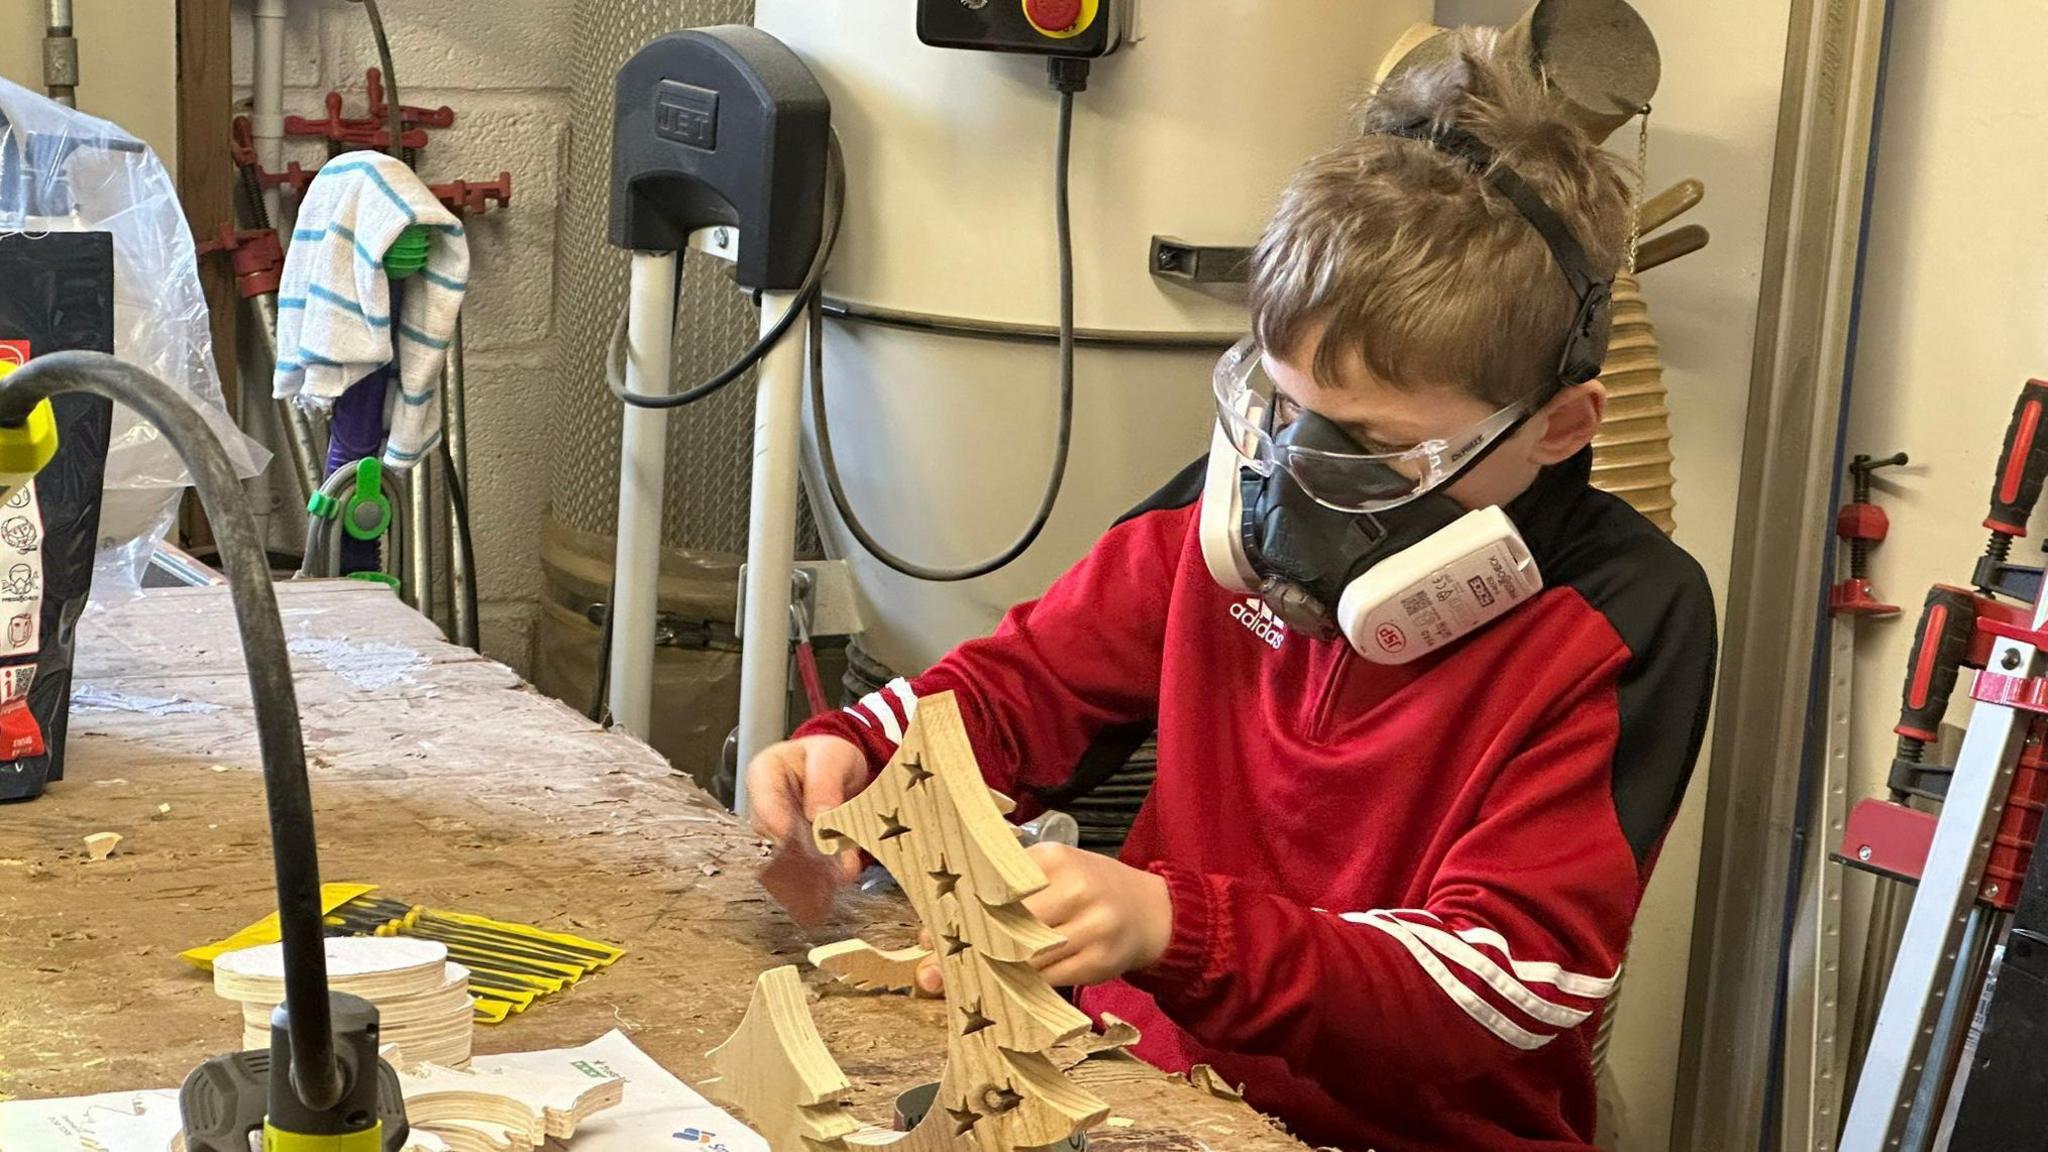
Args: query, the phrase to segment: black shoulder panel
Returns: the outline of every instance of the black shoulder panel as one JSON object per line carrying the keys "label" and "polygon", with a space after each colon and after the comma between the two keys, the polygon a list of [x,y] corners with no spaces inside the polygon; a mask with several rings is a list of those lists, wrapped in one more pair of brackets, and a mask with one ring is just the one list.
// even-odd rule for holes
{"label": "black shoulder panel", "polygon": [[1703,740],[1711,701],[1717,653],[1717,624],[1710,586],[1698,563],[1641,515],[1614,496],[1588,489],[1579,500],[1544,569],[1547,583],[1571,587],[1612,625],[1630,655],[1618,683],[1618,734],[1612,771],[1612,788],[1618,819],[1640,865],[1647,865],[1682,801]]}
{"label": "black shoulder panel", "polygon": [[1208,457],[1204,455],[1185,467],[1163,486],[1117,519],[1114,524],[1119,525],[1149,512],[1190,507],[1198,501],[1203,488]]}

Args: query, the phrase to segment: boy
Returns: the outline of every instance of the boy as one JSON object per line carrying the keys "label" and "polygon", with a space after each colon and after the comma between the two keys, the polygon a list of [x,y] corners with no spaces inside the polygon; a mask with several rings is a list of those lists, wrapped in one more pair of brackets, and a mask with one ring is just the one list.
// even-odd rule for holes
{"label": "boy", "polygon": [[[1054,802],[1097,737],[1157,726],[1159,778],[1118,861],[1052,845],[1032,849],[1051,883],[1029,906],[1067,941],[1036,962],[1053,984],[1081,986],[1080,1004],[1138,1025],[1141,1057],[1172,1071],[1207,1062],[1310,1144],[1379,1152],[1589,1149],[1597,1104],[1589,1049],[1659,843],[1683,793],[1702,735],[1716,650],[1712,602],[1700,568],[1637,513],[1587,484],[1606,394],[1592,376],[1606,337],[1594,306],[1627,246],[1628,192],[1617,164],[1562,119],[1537,80],[1492,60],[1490,42],[1468,35],[1450,63],[1379,92],[1366,110],[1365,134],[1308,163],[1290,185],[1255,255],[1251,300],[1255,339],[1218,368],[1220,489],[1199,465],[1113,529],[1039,600],[1013,608],[994,637],[966,643],[925,674],[809,724],[749,766],[757,824],[777,841],[803,838],[808,818],[860,790],[889,756],[918,696],[955,691],[989,784],[1029,804]],[[1337,592],[1312,563],[1288,564],[1315,526],[1392,523],[1440,508],[1504,510],[1541,572],[1543,587],[1500,616],[1404,664],[1373,663]],[[1237,495],[1254,504],[1271,491],[1282,498],[1244,523],[1260,564],[1199,523]],[[1249,563],[1257,594],[1220,586]]]}

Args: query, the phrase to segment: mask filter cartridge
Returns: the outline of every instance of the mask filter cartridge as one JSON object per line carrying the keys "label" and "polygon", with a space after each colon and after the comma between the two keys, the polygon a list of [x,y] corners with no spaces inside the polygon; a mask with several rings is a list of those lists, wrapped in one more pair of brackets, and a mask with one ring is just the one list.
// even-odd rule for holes
{"label": "mask filter cartridge", "polygon": [[1537,594],[1544,587],[1539,567],[1507,514],[1496,506],[1472,510],[1446,527],[1372,565],[1344,587],[1337,608],[1338,626],[1358,654],[1376,663],[1398,665],[1417,659],[1481,628]]}

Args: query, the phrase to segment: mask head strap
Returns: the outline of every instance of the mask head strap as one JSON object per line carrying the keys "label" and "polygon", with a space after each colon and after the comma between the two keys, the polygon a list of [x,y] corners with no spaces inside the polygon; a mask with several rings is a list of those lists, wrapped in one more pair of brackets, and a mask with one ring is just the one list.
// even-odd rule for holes
{"label": "mask head strap", "polygon": [[1417,124],[1390,130],[1386,134],[1427,143],[1442,153],[1462,160],[1506,198],[1546,244],[1578,303],[1556,372],[1555,390],[1596,378],[1605,359],[1611,319],[1612,279],[1597,275],[1581,244],[1558,213],[1513,168],[1499,162],[1491,147],[1463,129]]}

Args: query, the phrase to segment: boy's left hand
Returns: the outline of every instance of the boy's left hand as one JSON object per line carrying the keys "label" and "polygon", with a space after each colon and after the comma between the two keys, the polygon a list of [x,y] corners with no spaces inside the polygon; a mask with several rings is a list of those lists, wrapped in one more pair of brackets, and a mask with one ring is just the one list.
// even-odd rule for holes
{"label": "boy's left hand", "polygon": [[[1047,887],[1026,899],[1026,908],[1066,941],[1035,958],[1034,964],[1053,986],[1085,986],[1104,982],[1155,964],[1165,952],[1171,937],[1172,917],[1169,893],[1164,878],[1101,855],[1055,843],[1039,843],[1026,850],[1048,879]],[[924,990],[937,993],[944,983],[936,956],[921,964],[917,979]]]}

